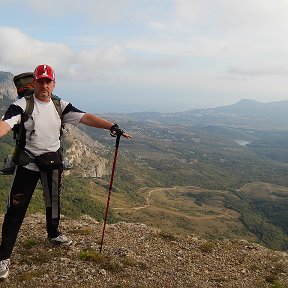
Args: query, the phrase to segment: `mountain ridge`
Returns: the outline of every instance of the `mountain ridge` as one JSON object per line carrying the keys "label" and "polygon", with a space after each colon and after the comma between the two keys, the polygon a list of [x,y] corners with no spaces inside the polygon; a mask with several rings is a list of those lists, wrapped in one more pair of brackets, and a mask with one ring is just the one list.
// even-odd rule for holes
{"label": "mountain ridge", "polygon": [[191,126],[205,126],[212,125],[217,126],[244,127],[248,128],[256,125],[264,129],[283,129],[284,126],[287,131],[286,123],[288,123],[288,100],[263,103],[255,100],[247,99],[243,99],[231,105],[209,108],[194,109],[177,112],[169,112],[165,113],[161,112],[140,112],[116,114],[109,114],[109,117],[115,117],[119,119],[119,121],[124,121],[129,122],[129,120],[134,121],[149,123],[149,122],[158,124],[173,125],[173,124],[178,125],[186,122],[186,125]]}

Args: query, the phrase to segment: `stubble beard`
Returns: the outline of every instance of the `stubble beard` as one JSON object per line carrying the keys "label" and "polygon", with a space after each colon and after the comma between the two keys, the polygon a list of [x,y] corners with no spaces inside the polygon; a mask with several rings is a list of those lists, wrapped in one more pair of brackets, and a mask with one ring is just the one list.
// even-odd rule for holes
{"label": "stubble beard", "polygon": [[37,91],[39,92],[35,93],[35,96],[38,100],[46,102],[49,101],[50,97],[51,99],[51,93],[48,91]]}

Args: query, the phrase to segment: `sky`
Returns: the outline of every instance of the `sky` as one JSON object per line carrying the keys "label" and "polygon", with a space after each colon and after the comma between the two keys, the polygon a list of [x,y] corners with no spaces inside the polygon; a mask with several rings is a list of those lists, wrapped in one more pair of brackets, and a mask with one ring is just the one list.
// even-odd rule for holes
{"label": "sky", "polygon": [[233,104],[242,99],[252,99],[262,102],[288,100],[288,0],[80,0],[52,0],[48,1],[28,0],[0,0],[0,71],[10,72],[15,75],[25,72],[33,71],[38,64],[48,64],[54,68],[56,76],[55,94],[68,101],[78,108],[92,113],[153,111],[160,112],[176,112],[199,108],[209,108]]}

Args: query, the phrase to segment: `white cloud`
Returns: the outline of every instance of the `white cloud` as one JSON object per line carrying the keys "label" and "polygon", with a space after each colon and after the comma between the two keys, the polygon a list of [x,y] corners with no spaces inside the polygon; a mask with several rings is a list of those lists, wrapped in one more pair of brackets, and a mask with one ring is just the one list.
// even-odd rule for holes
{"label": "white cloud", "polygon": [[195,35],[202,35],[203,38],[215,38],[219,41],[223,41],[227,43],[226,47],[223,51],[223,55],[228,56],[242,57],[244,55],[257,56],[260,52],[262,57],[267,55],[262,55],[268,51],[271,53],[281,53],[283,57],[287,55],[288,41],[286,36],[288,32],[288,1],[284,0],[272,1],[274,0],[243,0],[239,1],[223,0],[175,0],[176,8],[176,19],[182,27],[186,27],[186,31],[190,30]]}
{"label": "white cloud", "polygon": [[186,30],[185,29],[183,25],[179,22],[169,21],[165,21],[165,20],[163,21],[152,21],[148,23],[148,27],[154,30],[159,31],[165,31],[166,33],[170,33],[174,35],[175,35],[174,33],[182,32]]}
{"label": "white cloud", "polygon": [[63,44],[59,43],[46,42],[33,39],[22,32],[18,29],[9,27],[0,27],[0,36],[1,40],[0,53],[0,64],[11,68],[11,71],[15,71],[18,69],[30,69],[40,63],[50,63],[52,66],[57,64],[60,58],[65,64],[65,59],[69,58],[74,54],[71,50]]}
{"label": "white cloud", "polygon": [[[22,28],[1,27],[9,18],[0,18],[0,67],[12,72],[28,71],[40,63],[47,63],[55,68],[57,76],[63,79],[87,80],[93,84],[108,81],[111,87],[120,83],[127,85],[131,84],[155,87],[162,91],[169,86],[169,91],[173,91],[173,86],[179,90],[186,89],[186,96],[196,90],[210,96],[216,94],[246,95],[250,92],[260,95],[278,93],[282,98],[286,91],[286,81],[288,66],[288,0],[145,0],[141,1],[129,0],[52,0],[46,3],[33,0],[25,0],[20,2],[28,9],[27,21],[11,24]],[[16,3],[21,1],[12,1],[0,0],[5,5],[4,14],[9,3]]]}
{"label": "white cloud", "polygon": [[54,0],[46,1],[30,0],[26,0],[27,3],[35,12],[44,14],[43,19],[48,19],[44,16],[48,15],[52,17],[57,17],[61,16],[70,15],[74,16],[74,20],[76,21],[80,18],[84,19],[83,20],[97,23],[101,22],[106,23],[118,21],[124,17],[130,11],[129,8],[133,0],[84,0],[86,1],[78,0]]}
{"label": "white cloud", "polygon": [[150,28],[158,30],[163,31],[168,29],[167,25],[166,25],[163,23],[156,21],[152,21],[152,22],[148,24]]}
{"label": "white cloud", "polygon": [[156,53],[162,55],[167,55],[190,56],[214,56],[219,55],[219,52],[223,50],[226,44],[225,42],[219,41],[215,39],[211,39],[203,37],[198,37],[187,39],[181,39],[176,41],[172,39],[164,39],[160,37],[159,39],[136,39],[128,41],[125,44],[127,48],[148,53]]}
{"label": "white cloud", "polygon": [[195,23],[193,24],[207,22],[209,16],[210,20],[211,19],[210,15],[215,7],[215,1],[203,0],[204,1],[190,0],[175,0],[175,8],[176,17],[177,15],[179,21],[181,21],[185,23]]}
{"label": "white cloud", "polygon": [[175,10],[179,21],[183,21],[183,23],[193,23],[200,28],[208,28],[211,32],[215,29],[224,29],[224,32],[233,30],[242,29],[246,30],[246,28],[253,29],[255,28],[260,29],[266,29],[269,25],[276,26],[287,21],[288,2],[285,0],[279,0],[275,1],[271,0],[243,0],[239,1],[223,0],[175,0],[176,9]]}
{"label": "white cloud", "polygon": [[236,67],[231,67],[228,69],[228,73],[239,75],[254,76],[283,76],[287,77],[288,73],[288,67],[283,66],[271,67],[256,67],[258,68],[252,67],[253,68],[245,67],[238,67],[234,66]]}
{"label": "white cloud", "polygon": [[0,27],[0,37],[3,41],[0,47],[0,66],[4,67],[10,72],[17,74],[24,71],[29,71],[33,70],[35,66],[41,63],[45,63],[51,65],[55,69],[57,76],[65,79],[84,80],[111,79],[120,77],[118,71],[126,64],[133,59],[128,57],[124,48],[118,44],[110,45],[107,47],[85,49],[75,52],[67,46],[63,44],[36,40],[28,36],[18,29],[9,27]]}

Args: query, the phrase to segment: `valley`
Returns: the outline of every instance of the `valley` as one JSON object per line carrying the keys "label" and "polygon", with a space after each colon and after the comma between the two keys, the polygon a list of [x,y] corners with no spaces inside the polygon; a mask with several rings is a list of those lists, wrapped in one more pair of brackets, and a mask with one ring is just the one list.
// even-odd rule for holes
{"label": "valley", "polygon": [[[179,119],[170,118],[171,123],[167,123],[167,117],[161,122],[159,116],[148,114],[146,120],[142,112],[140,120],[136,121],[134,113],[131,121],[130,115],[113,115],[113,117],[133,134],[134,138],[129,142],[121,141],[121,152],[116,175],[115,186],[120,190],[124,189],[126,197],[125,202],[117,200],[117,193],[112,194],[114,198],[111,208],[117,219],[125,221],[144,222],[161,228],[174,233],[193,233],[201,235],[209,239],[242,238],[253,240],[278,250],[287,249],[287,231],[288,183],[287,179],[288,167],[287,160],[288,153],[286,147],[288,141],[286,129],[283,124],[272,128],[267,121],[258,127],[247,123],[236,128],[229,125],[211,123],[207,125],[200,125],[191,120],[178,123]],[[109,138],[102,132],[84,127],[85,131],[93,137],[103,143]],[[267,195],[267,186],[271,190]],[[237,118],[234,114],[234,121],[237,122]],[[188,190],[187,194],[183,193]]]}
{"label": "valley", "polygon": [[[121,138],[109,213],[109,224],[120,221],[141,223],[160,228],[168,233],[198,235],[210,240],[233,239],[244,239],[259,243],[276,250],[288,250],[288,217],[287,213],[288,201],[288,126],[282,121],[270,120],[261,116],[241,114],[241,109],[236,104],[231,111],[227,107],[210,111],[190,111],[166,115],[162,113],[141,113],[100,115],[120,124],[123,128],[133,134],[133,139],[129,141]],[[87,214],[101,221],[104,216],[110,173],[115,145],[115,138],[110,137],[109,132],[80,125],[67,139],[66,147],[69,151],[68,155],[73,163],[73,169],[64,177],[62,198],[63,204],[62,212],[65,216],[75,218]],[[13,177],[0,175],[1,212],[5,212],[5,200]],[[11,135],[0,139],[0,161],[4,158],[5,154],[13,152],[13,140]],[[36,191],[29,209],[29,213],[44,211],[40,186]]]}

